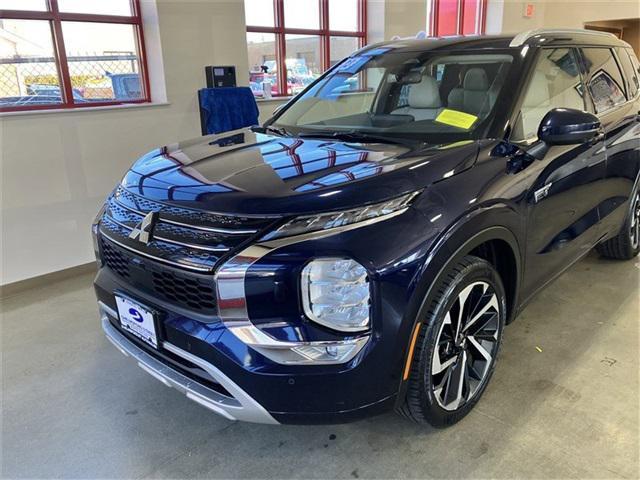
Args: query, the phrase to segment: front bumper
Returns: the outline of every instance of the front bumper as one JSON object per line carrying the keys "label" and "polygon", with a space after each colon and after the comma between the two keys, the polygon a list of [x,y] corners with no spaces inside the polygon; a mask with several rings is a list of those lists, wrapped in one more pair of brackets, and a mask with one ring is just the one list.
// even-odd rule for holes
{"label": "front bumper", "polygon": [[168,342],[163,342],[162,347],[175,355],[196,365],[206,372],[227,391],[233,396],[228,397],[205,386],[196,382],[153,357],[131,342],[112,325],[108,317],[118,318],[117,313],[101,301],[99,304],[103,331],[110,342],[126,356],[132,357],[143,370],[166,385],[184,393],[188,398],[222,416],[230,420],[237,420],[268,424],[279,424],[276,420],[256,401],[213,365],[191,354]]}
{"label": "front bumper", "polygon": [[[406,246],[395,252],[388,240],[402,234],[403,240],[412,240],[405,224],[416,220],[416,212],[410,210],[385,222],[384,229],[372,226],[331,236],[318,234],[290,244],[277,244],[257,255],[235,255],[242,261],[228,269],[219,268],[215,280],[211,275],[186,273],[183,269],[131,253],[117,246],[109,245],[118,255],[104,251],[106,239],[100,238],[101,258],[106,259],[95,280],[97,300],[113,311],[116,307],[114,295],[125,294],[158,314],[159,350],[148,347],[119,329],[118,315],[109,316],[112,330],[156,362],[151,372],[197,401],[206,400],[208,408],[228,418],[265,422],[264,416],[244,418],[228,405],[244,406],[245,410],[257,406],[270,417],[269,423],[324,424],[353,421],[387,411],[394,407],[402,379],[407,341],[411,325],[404,321],[411,292],[411,282],[419,260],[412,255],[410,261],[397,262]],[[308,260],[320,256],[346,256],[367,266],[372,275],[371,331],[360,335],[347,335],[335,332],[301,318],[299,301],[299,271]],[[362,342],[351,359],[341,363],[308,364],[293,363],[282,357],[284,352],[314,345],[326,346],[336,342]],[[217,298],[216,306],[192,304],[190,295],[192,291],[199,295],[197,300]],[[221,376],[232,384],[230,388],[218,388]],[[186,389],[201,391],[196,384],[207,394],[198,396]],[[221,285],[230,287],[216,293],[212,289]],[[183,376],[169,375],[161,375],[169,370]],[[231,390],[247,401],[244,405]]]}

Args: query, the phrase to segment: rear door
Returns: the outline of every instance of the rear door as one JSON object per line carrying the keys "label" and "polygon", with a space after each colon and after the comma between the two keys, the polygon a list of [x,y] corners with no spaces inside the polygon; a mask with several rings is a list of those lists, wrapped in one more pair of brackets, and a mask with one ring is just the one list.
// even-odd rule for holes
{"label": "rear door", "polygon": [[585,47],[579,51],[587,74],[587,84],[589,93],[593,101],[595,112],[601,120],[606,136],[607,156],[605,180],[603,184],[603,195],[600,211],[602,234],[609,236],[617,234],[625,221],[629,198],[638,174],[640,154],[640,85],[638,67],[632,63],[637,60],[629,48]]}
{"label": "rear door", "polygon": [[[523,283],[523,293],[525,297],[531,295],[592,248],[599,238],[599,220],[598,207],[601,200],[606,162],[604,136],[588,144],[551,147],[543,159],[535,161],[519,173],[530,186],[525,202],[527,210],[525,276]],[[511,140],[520,143],[537,143],[537,129],[544,115],[554,108],[568,108],[586,110],[590,109],[590,101],[584,85],[582,71],[577,49],[566,48],[543,48],[539,53],[521,104],[519,118],[514,127]]]}

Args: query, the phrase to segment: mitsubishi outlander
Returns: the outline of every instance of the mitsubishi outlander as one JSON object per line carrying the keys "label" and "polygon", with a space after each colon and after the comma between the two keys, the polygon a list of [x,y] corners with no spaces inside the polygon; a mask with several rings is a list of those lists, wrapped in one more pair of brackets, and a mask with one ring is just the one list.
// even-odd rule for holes
{"label": "mitsubishi outlander", "polygon": [[481,398],[493,373],[505,327],[540,290],[594,248],[604,257],[628,261],[640,252],[640,78],[638,60],[629,45],[606,33],[575,30],[542,30],[507,36],[401,39],[365,47],[326,72],[260,126],[195,139],[155,149],[136,161],[106,201],[92,228],[99,268],[95,285],[105,336],[145,371],[205,407],[229,419],[275,424],[344,422],[395,409],[411,419],[443,428],[463,418]]}

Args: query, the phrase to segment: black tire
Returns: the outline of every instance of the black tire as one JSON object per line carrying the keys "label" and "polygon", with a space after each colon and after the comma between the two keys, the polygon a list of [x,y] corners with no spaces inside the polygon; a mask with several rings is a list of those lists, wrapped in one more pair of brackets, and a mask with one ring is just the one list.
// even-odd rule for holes
{"label": "black tire", "polygon": [[[425,317],[417,320],[422,322],[415,345],[408,381],[405,403],[398,409],[401,414],[418,423],[428,423],[437,428],[447,427],[461,420],[476,404],[486,388],[495,367],[495,361],[500,345],[506,317],[506,295],[500,276],[490,263],[478,257],[466,256],[454,265],[440,284],[436,295],[427,310]],[[477,345],[490,352],[490,360],[483,364],[481,360],[473,360],[476,356],[480,358],[480,350]],[[460,392],[470,398],[448,403],[451,392]],[[458,322],[455,317],[462,320],[460,329],[453,324]],[[479,328],[484,322],[491,328],[483,330]],[[468,338],[455,340],[449,337],[461,337],[466,334]],[[460,303],[468,306],[460,311]],[[452,365],[443,370],[439,370],[446,364]],[[479,381],[472,373],[482,377]],[[476,315],[481,311],[486,311],[480,316]],[[485,340],[488,336],[496,340]],[[459,385],[452,390],[452,385]],[[460,334],[453,332],[463,330]]]}
{"label": "black tire", "polygon": [[606,258],[621,260],[630,260],[637,256],[640,252],[640,189],[636,188],[636,190],[631,197],[630,209],[621,232],[616,236],[596,246],[597,253]]}

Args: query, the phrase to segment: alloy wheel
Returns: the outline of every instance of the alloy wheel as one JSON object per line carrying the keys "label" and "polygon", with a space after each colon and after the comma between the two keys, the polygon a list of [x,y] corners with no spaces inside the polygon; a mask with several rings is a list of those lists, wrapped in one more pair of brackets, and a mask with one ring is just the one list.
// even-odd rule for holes
{"label": "alloy wheel", "polygon": [[631,212],[630,233],[630,238],[632,249],[635,250],[639,248],[640,242],[640,191],[638,191],[634,199]]}
{"label": "alloy wheel", "polygon": [[463,289],[445,316],[438,333],[436,347],[433,354],[431,369],[433,392],[437,402],[444,409],[450,411],[457,410],[474,398],[485,382],[497,352],[500,326],[500,309],[497,295],[493,287],[485,282],[474,282]]}

